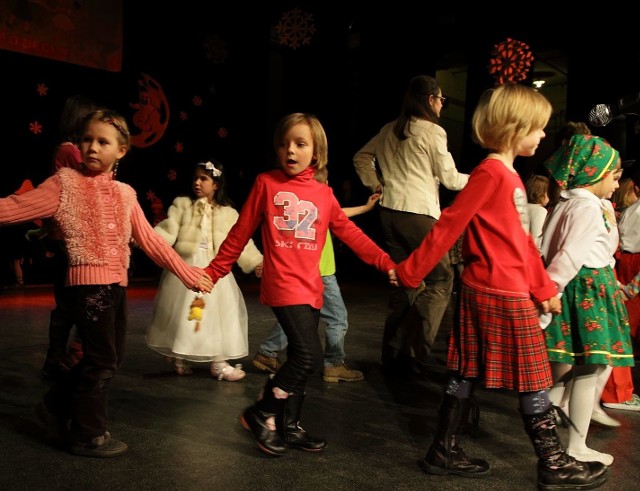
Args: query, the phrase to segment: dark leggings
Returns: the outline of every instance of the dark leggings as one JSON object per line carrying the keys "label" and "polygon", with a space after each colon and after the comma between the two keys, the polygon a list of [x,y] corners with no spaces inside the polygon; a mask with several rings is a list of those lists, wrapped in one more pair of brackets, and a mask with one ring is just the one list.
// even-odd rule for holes
{"label": "dark leggings", "polygon": [[288,393],[304,394],[307,380],[323,362],[323,350],[318,332],[319,318],[319,310],[307,305],[295,305],[282,307],[273,307],[272,309],[284,331],[288,341],[286,361],[274,376],[273,384]]}
{"label": "dark leggings", "polygon": [[[525,392],[519,393],[519,403],[523,414],[543,414],[547,412],[551,406],[548,391],[542,390],[543,391]],[[449,381],[445,389],[445,393],[460,399],[466,399],[472,396],[477,380],[478,379],[464,378],[455,375]]]}

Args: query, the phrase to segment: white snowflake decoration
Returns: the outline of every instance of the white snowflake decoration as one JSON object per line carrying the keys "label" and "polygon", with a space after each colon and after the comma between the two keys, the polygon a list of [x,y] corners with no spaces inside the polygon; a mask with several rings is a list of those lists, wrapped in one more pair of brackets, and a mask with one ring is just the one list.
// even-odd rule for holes
{"label": "white snowflake decoration", "polygon": [[311,39],[316,30],[314,23],[313,14],[301,11],[298,7],[283,13],[281,19],[275,27],[277,34],[279,44],[295,49],[303,45],[310,44]]}

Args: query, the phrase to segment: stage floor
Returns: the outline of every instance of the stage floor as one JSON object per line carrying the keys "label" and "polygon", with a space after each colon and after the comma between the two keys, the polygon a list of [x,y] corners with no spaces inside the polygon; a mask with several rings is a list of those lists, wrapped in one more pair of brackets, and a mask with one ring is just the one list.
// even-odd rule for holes
{"label": "stage floor", "polygon": [[[346,343],[347,363],[364,372],[365,381],[335,384],[323,382],[319,372],[309,381],[302,422],[306,430],[329,440],[327,451],[316,455],[293,450],[280,458],[270,458],[259,452],[253,439],[238,423],[239,413],[254,401],[266,378],[251,365],[251,358],[275,319],[270,309],[258,303],[257,280],[241,279],[249,313],[249,357],[239,360],[248,372],[244,381],[222,382],[210,377],[207,365],[196,365],[193,376],[179,377],[164,363],[162,357],[145,346],[145,330],[151,316],[156,285],[154,281],[135,281],[128,289],[130,320],[125,360],[110,389],[110,433],[129,444],[129,453],[115,459],[97,459],[73,456],[47,443],[33,411],[48,386],[39,376],[47,345],[47,328],[54,297],[49,286],[33,286],[18,290],[5,290],[0,293],[0,439],[4,448],[0,462],[0,489],[4,491],[45,489],[140,490],[280,490],[284,489],[345,490],[519,490],[536,488],[536,458],[517,410],[516,393],[478,389],[475,393],[480,406],[480,429],[478,437],[463,436],[462,445],[468,455],[488,460],[492,467],[490,476],[479,480],[425,474],[417,465],[431,442],[445,371],[440,367],[421,377],[384,377],[379,363],[382,328],[386,312],[387,286],[381,281],[341,282],[350,322]],[[616,457],[603,490],[637,490],[640,469],[640,412],[608,411],[623,424],[618,430],[591,426],[588,443],[593,448]],[[444,361],[446,336],[452,318],[449,311],[434,354],[436,361]],[[566,443],[566,429],[560,432]]]}

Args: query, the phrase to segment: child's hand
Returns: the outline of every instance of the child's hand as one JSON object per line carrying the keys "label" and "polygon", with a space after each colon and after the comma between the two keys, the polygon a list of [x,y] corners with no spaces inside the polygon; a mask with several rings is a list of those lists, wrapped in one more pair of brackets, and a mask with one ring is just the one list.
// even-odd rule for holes
{"label": "child's hand", "polygon": [[374,208],[375,205],[379,200],[381,196],[381,193],[377,192],[379,193],[375,193],[370,196],[369,197],[367,203],[364,205],[367,211],[369,211]]}
{"label": "child's hand", "polygon": [[626,293],[624,287],[619,289],[621,299],[624,303],[625,302],[631,299],[630,298]]}
{"label": "child's hand", "polygon": [[[557,297],[551,297],[549,300],[542,303],[542,308],[543,312],[549,312],[553,314],[560,314],[562,311],[562,306],[560,298],[556,296]],[[545,309],[545,303],[547,304]]]}
{"label": "child's hand", "polygon": [[200,278],[196,286],[192,288],[193,291],[210,293],[212,290],[214,285],[211,279],[207,274],[203,274]]}
{"label": "child's hand", "polygon": [[263,263],[261,263],[255,267],[254,272],[254,273],[257,278],[261,278],[262,277]]}
{"label": "child's hand", "polygon": [[388,272],[389,281],[392,286],[399,286],[398,278],[397,277],[396,270],[394,269],[390,270]]}

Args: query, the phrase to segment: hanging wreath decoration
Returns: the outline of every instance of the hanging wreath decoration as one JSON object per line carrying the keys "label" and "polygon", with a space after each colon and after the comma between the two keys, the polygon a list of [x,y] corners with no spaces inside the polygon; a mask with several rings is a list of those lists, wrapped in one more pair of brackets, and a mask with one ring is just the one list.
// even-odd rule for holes
{"label": "hanging wreath decoration", "polygon": [[514,39],[508,38],[507,39],[495,45],[490,62],[489,72],[495,79],[497,84],[501,85],[507,82],[516,83],[525,80],[534,60],[534,57],[528,44]]}

